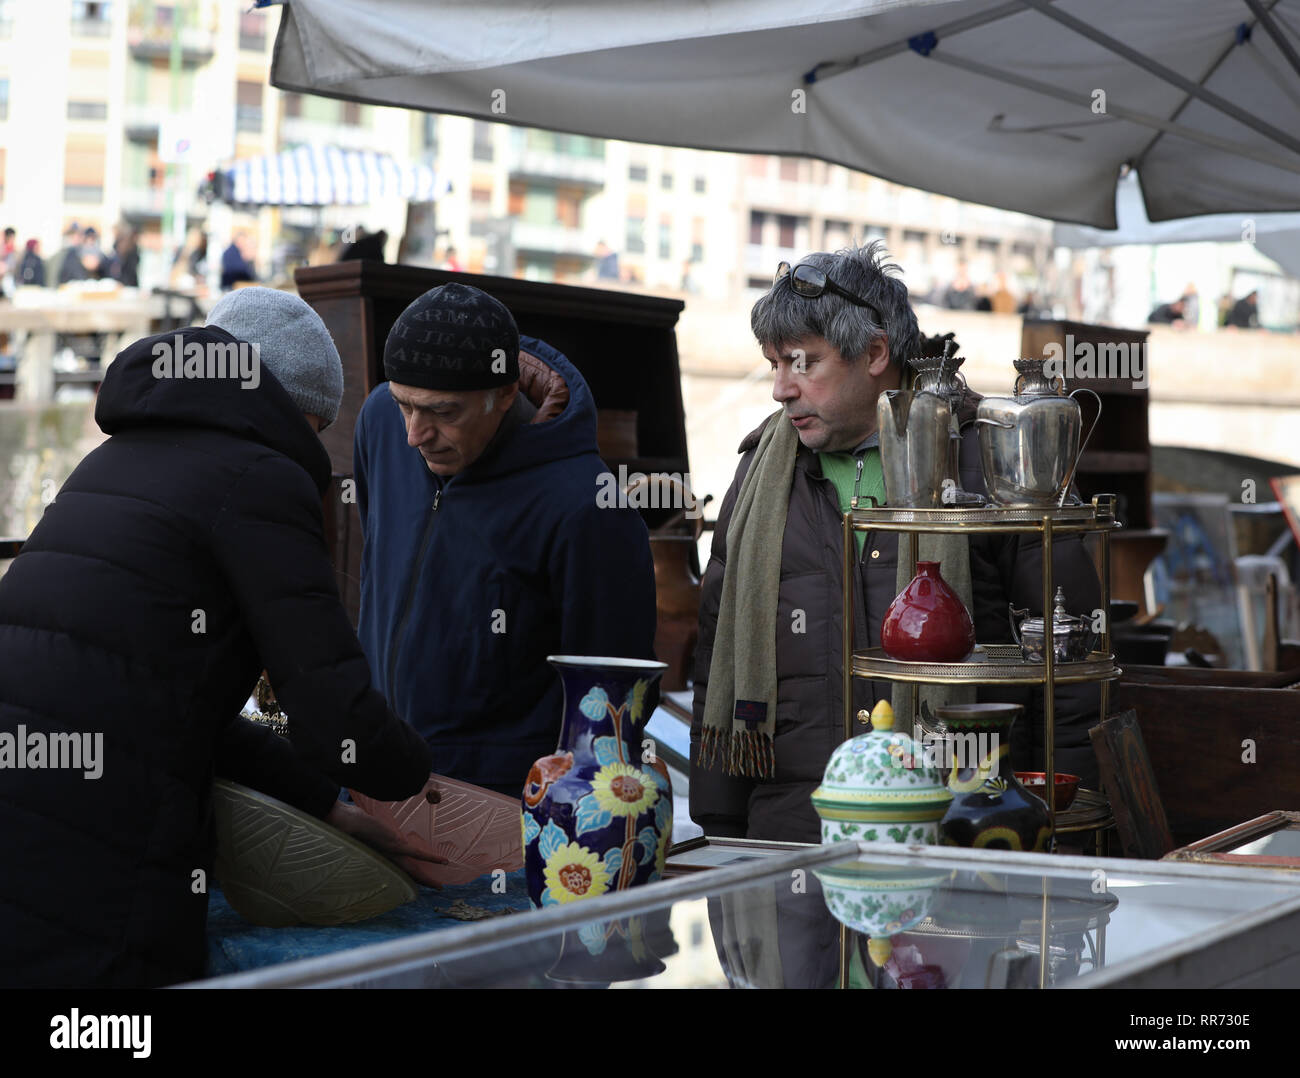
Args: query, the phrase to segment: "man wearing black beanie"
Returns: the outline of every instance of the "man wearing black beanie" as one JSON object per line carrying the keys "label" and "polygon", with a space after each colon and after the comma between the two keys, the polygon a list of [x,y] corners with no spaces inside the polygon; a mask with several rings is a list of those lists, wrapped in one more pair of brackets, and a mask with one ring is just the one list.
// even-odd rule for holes
{"label": "man wearing black beanie", "polygon": [[595,403],[583,377],[562,354],[539,340],[520,336],[508,308],[477,288],[450,282],[421,295],[395,321],[384,348],[386,381],[372,392],[357,419],[354,452],[357,499],[363,528],[362,599],[358,632],[375,678],[394,710],[420,732],[433,750],[435,772],[517,796],[534,760],[555,751],[563,704],[559,678],[545,660],[551,653],[652,658],[656,618],[654,576],[646,527],[635,509],[602,507],[596,497],[607,469],[597,453]]}

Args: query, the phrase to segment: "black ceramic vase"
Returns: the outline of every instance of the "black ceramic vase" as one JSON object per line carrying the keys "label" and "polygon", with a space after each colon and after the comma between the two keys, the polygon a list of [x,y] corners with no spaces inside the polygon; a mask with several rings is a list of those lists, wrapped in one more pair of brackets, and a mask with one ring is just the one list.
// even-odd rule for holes
{"label": "black ceramic vase", "polygon": [[954,800],[939,824],[940,845],[1045,852],[1050,838],[1050,819],[1045,802],[1027,791],[1016,778],[1010,762],[1011,729],[1022,708],[1014,704],[989,703],[937,707],[934,715],[946,732],[948,750],[951,754],[951,769],[947,787]]}

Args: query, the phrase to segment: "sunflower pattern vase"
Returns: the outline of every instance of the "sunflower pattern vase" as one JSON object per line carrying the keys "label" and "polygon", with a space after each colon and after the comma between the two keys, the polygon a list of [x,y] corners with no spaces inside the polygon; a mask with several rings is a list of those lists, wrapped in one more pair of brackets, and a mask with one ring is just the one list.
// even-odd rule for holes
{"label": "sunflower pattern vase", "polygon": [[522,794],[522,838],[529,899],[537,907],[567,903],[655,881],[661,877],[672,830],[672,793],[666,765],[642,744],[647,692],[667,668],[665,663],[629,659],[552,656],[547,659],[559,670],[564,692],[564,714],[557,752],[534,762]]}

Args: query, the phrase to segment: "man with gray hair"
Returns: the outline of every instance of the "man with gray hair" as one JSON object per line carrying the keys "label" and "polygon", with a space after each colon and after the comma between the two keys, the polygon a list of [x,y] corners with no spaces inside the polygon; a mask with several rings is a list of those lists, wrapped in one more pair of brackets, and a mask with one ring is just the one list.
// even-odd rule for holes
{"label": "man with gray hair", "polygon": [[[782,407],[740,443],[742,459],[719,513],[702,589],[691,750],[690,815],[710,835],[818,843],[821,827],[809,801],[833,749],[844,740],[842,686],[842,517],[854,495],[886,502],[875,417],[879,394],[906,386],[905,362],[926,353],[905,287],[878,242],[863,248],[811,255],[793,267],[782,262],[771,288],[752,308],[751,327],[773,371],[773,397]],[[1001,536],[945,537],[921,557],[942,560],[944,575],[971,608],[980,642],[1011,641],[1006,605],[1041,606],[1041,542]],[[899,566],[897,532],[858,532],[854,574],[853,650],[879,646],[880,620],[911,575],[911,566]],[[1095,689],[1086,687],[1057,694],[1057,770],[1095,776],[1086,729],[1097,708]],[[1065,582],[1069,608],[1091,610],[1100,600],[1092,563],[1077,538],[1062,540],[1054,550],[1055,579]],[[957,413],[965,428],[960,456],[960,486],[976,493],[985,490],[973,420],[976,396],[968,393]],[[888,683],[853,680],[853,708],[866,709],[891,692]],[[1028,764],[1033,722],[1021,722],[1019,756]],[[1033,706],[1029,693],[1002,693],[1000,697]]]}

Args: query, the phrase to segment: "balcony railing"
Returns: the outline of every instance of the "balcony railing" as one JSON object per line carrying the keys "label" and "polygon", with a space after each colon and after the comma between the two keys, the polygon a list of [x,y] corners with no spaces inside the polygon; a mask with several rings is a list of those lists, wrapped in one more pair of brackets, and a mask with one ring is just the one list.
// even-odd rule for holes
{"label": "balcony railing", "polygon": [[[130,26],[127,32],[128,45],[132,56],[139,59],[169,58],[175,33],[170,27],[154,24],[145,26]],[[197,27],[184,27],[180,33],[181,60],[187,64],[202,64],[208,62],[214,54],[214,35],[207,30]]]}
{"label": "balcony railing", "polygon": [[580,229],[568,228],[561,225],[542,225],[520,220],[514,220],[511,238],[517,252],[541,252],[553,254],[592,255],[597,241]]}
{"label": "balcony railing", "polygon": [[605,185],[606,166],[604,158],[577,156],[546,151],[512,147],[509,160],[511,174],[522,178],[581,185],[599,189]]}

